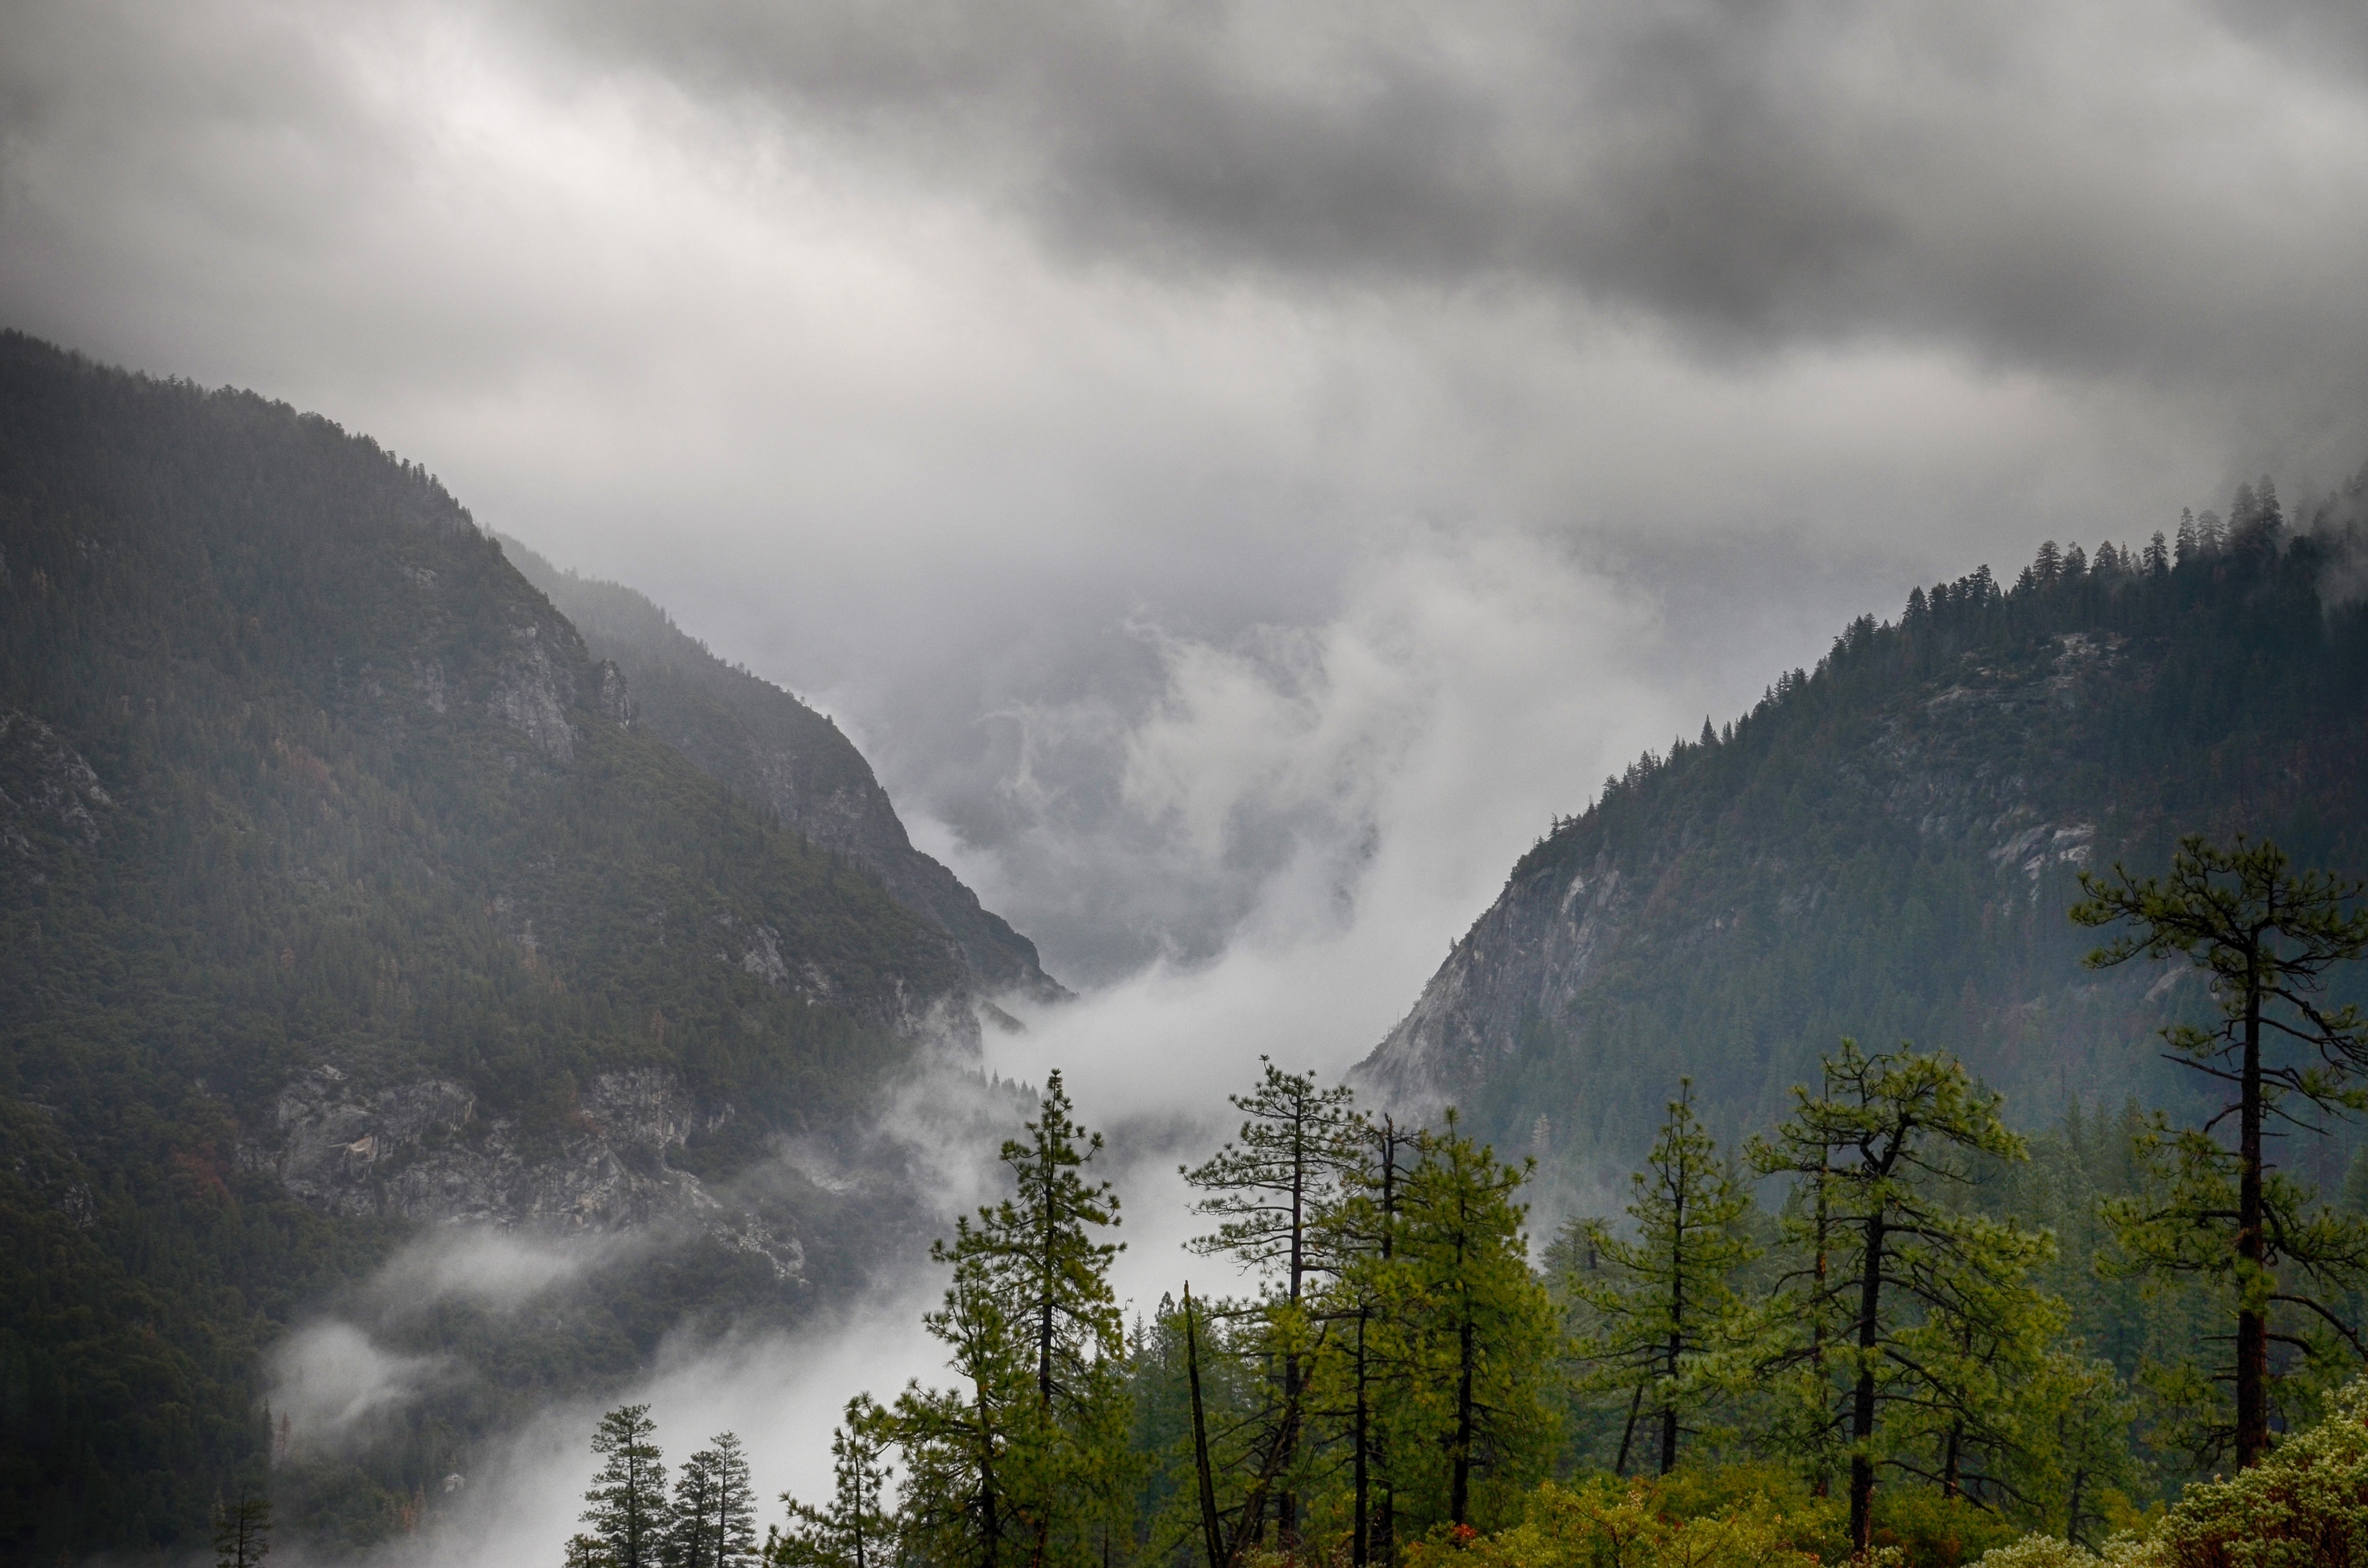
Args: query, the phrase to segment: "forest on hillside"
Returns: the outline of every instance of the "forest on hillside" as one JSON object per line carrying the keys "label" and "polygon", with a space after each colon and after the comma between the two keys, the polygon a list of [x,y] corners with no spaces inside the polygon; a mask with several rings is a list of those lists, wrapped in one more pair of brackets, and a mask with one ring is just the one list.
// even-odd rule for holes
{"label": "forest on hillside", "polygon": [[[2086,937],[2092,969],[2168,960],[2209,976],[2214,1006],[2153,1043],[2204,1088],[2179,1110],[2073,1106],[2043,1133],[2017,1133],[1998,1096],[1945,1051],[1836,1041],[1774,1124],[1722,1148],[1679,1079],[1622,1213],[1573,1220],[1533,1246],[1525,1196],[1533,1164],[1503,1160],[1451,1110],[1423,1127],[1358,1108],[1353,1092],[1271,1064],[1239,1096],[1236,1135],[1187,1175],[1207,1228],[1191,1248],[1247,1294],[1176,1290],[1130,1323],[1109,1285],[1121,1205],[1057,1074],[1002,1156],[1009,1196],[961,1221],[931,1253],[950,1281],[927,1327],[947,1350],[947,1383],[851,1401],[831,1439],[832,1494],[796,1500],[759,1545],[745,1462],[729,1433],[689,1457],[668,1493],[662,1444],[644,1406],[612,1411],[593,1437],[598,1470],[567,1568],[871,1568],[871,1564],[1435,1567],[1467,1556],[1494,1568],[1733,1568],[1769,1563],[2027,1564],[2349,1562],[2368,1533],[2368,1159],[2328,1194],[2300,1178],[2294,1147],[2368,1107],[2368,1017],[2327,1000],[2329,981],[2368,955],[2368,888],[2296,866],[2272,843],[2192,836],[2161,877],[2096,871],[2061,918]],[[2285,1556],[2229,1556],[2236,1542]]]}
{"label": "forest on hillside", "polygon": [[[2047,546],[2009,577],[1979,571],[1916,589],[1892,621],[1863,615],[1842,631],[1817,665],[1782,674],[1749,711],[1640,757],[1512,867],[1501,897],[1457,943],[1407,1023],[1359,1070],[1360,1082],[1394,1098],[1456,1103],[1484,1137],[1538,1157],[1548,1180],[1584,1201],[1643,1156],[1674,1079],[1693,1077],[1704,1121],[1730,1141],[1773,1123],[1834,1039],[1943,1040],[2010,1098],[2017,1126],[2032,1131],[2076,1100],[2179,1105],[2193,1087],[2151,1053],[2128,1048],[2199,1002],[2192,988],[2133,968],[2099,975],[2081,967],[2087,938],[2062,919],[2084,869],[2121,863],[2159,873],[2186,833],[2273,838],[2303,864],[2368,876],[2368,609],[2357,589],[2359,487],[2288,515],[2267,479],[2239,488],[2226,515],[2204,510],[2135,545]],[[2306,1155],[2321,1186],[2339,1183],[2358,1140],[2342,1128]],[[2336,976],[2340,995],[2368,1001],[2359,978]]]}
{"label": "forest on hillside", "polygon": [[[256,396],[136,378],[0,333],[0,1559],[183,1550],[203,1540],[216,1495],[271,1479],[288,1526],[338,1545],[381,1537],[484,1436],[554,1395],[628,1377],[691,1312],[780,1324],[853,1279],[898,1216],[881,1196],[855,1203],[783,1176],[743,1199],[731,1186],[788,1129],[848,1126],[917,1051],[901,1014],[962,995],[967,978],[944,935],[891,900],[871,874],[741,803],[630,718],[608,670],[434,477],[366,438]],[[368,1453],[276,1455],[269,1355],[296,1324],[361,1285],[423,1224],[455,1213],[600,1230],[685,1191],[688,1179],[800,1244],[801,1272],[695,1221],[651,1267],[613,1273],[565,1326],[451,1305],[381,1329],[398,1350],[464,1354],[484,1377],[438,1391]],[[321,1104],[315,1164],[299,1172],[289,1147]],[[632,1137],[637,1085],[666,1111]]]}

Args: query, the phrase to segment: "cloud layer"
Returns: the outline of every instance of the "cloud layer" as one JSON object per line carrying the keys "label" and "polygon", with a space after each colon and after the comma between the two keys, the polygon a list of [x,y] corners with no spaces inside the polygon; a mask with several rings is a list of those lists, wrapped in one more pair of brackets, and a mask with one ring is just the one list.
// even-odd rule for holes
{"label": "cloud layer", "polygon": [[[1600,778],[1559,736],[1660,736],[1671,714],[1729,713],[1860,609],[1895,607],[1909,582],[2021,559],[2039,539],[2136,538],[2264,468],[2293,495],[2332,482],[2368,451],[2368,301],[2350,278],[2368,223],[2368,25],[2344,6],[1684,3],[1660,6],[1189,5],[698,0],[677,6],[204,0],[175,7],[17,0],[0,32],[0,318],[142,369],[255,385],[368,430],[442,473],[484,518],[573,564],[644,586],[723,651],[828,704],[865,744],[908,816],[1080,981],[1208,962],[1243,938],[1391,908],[1364,886],[1412,835],[1485,858]],[[1452,807],[1412,806],[1431,736],[1451,733],[1472,764]],[[1501,866],[1436,881],[1408,932],[1462,924]],[[1507,549],[1551,565],[1494,571]]]}

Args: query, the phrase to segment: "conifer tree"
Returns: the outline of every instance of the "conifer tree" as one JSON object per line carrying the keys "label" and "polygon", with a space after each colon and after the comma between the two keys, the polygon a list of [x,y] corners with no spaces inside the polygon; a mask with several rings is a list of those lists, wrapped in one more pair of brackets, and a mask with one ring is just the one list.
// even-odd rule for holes
{"label": "conifer tree", "polygon": [[666,1568],[713,1568],[714,1506],[717,1488],[712,1450],[700,1450],[685,1460],[676,1475],[666,1540],[662,1557]]}
{"label": "conifer tree", "polygon": [[755,1561],[754,1506],[749,1468],[737,1436],[727,1431],[712,1439],[713,1447],[690,1455],[678,1473],[672,1507],[666,1568],[746,1568]]}
{"label": "conifer tree", "polygon": [[1011,1540],[1021,1522],[1014,1493],[1034,1428],[1035,1402],[1022,1339],[1005,1311],[968,1220],[959,1220],[953,1242],[933,1244],[933,1259],[953,1263],[953,1277],[940,1308],[924,1316],[925,1327],[949,1347],[959,1386],[952,1390],[925,1390],[916,1380],[896,1402],[891,1431],[906,1464],[905,1506],[901,1531],[927,1562],[998,1568],[1016,1560]]}
{"label": "conifer tree", "polygon": [[[933,1333],[954,1346],[968,1396],[909,1393],[897,1406],[910,1483],[932,1488],[928,1506],[962,1496],[981,1563],[995,1563],[1014,1524],[1026,1532],[1031,1565],[1078,1553],[1088,1535],[1108,1528],[1124,1493],[1126,1412],[1123,1325],[1107,1275],[1120,1244],[1098,1238],[1101,1229],[1118,1224],[1118,1201],[1109,1183],[1088,1181],[1083,1171],[1103,1143],[1076,1124],[1060,1074],[1049,1074],[1038,1117],[1000,1151],[1018,1185],[1015,1198],[980,1209],[975,1224],[959,1222],[954,1241],[933,1247],[933,1257],[955,1267],[946,1307],[928,1321]],[[1011,1378],[1019,1366],[1033,1372],[1028,1398],[1019,1398]]]}
{"label": "conifer tree", "polygon": [[1228,1096],[1245,1117],[1236,1137],[1206,1162],[1181,1174],[1201,1193],[1194,1210],[1220,1221],[1217,1230],[1190,1244],[1197,1254],[1228,1254],[1240,1267],[1267,1273],[1271,1283],[1267,1320],[1276,1376],[1262,1468],[1279,1478],[1274,1507],[1281,1544],[1286,1552],[1297,1550],[1296,1470],[1304,1417],[1304,1387],[1309,1327],[1304,1310],[1310,1280],[1332,1267],[1316,1244],[1322,1217],[1338,1199],[1343,1176],[1357,1164],[1360,1140],[1349,1089],[1318,1087],[1309,1074],[1286,1074],[1262,1056],[1263,1080],[1250,1094]]}
{"label": "conifer tree", "polygon": [[[2235,1317],[2233,1447],[2239,1469],[2257,1464],[2270,1445],[2271,1339],[2303,1343],[2301,1330],[2273,1324],[2273,1309],[2287,1305],[2362,1346],[2324,1299],[2358,1280],[2368,1265],[2368,1224],[2323,1206],[2299,1183],[2267,1162],[2265,1144],[2276,1123],[2317,1131],[2307,1115],[2368,1109],[2368,1023],[2354,1007],[2328,1007],[2322,999],[2325,971],[2368,951],[2368,910],[2360,906],[2363,887],[2311,871],[2296,875],[2275,845],[2239,837],[2226,850],[2192,835],[2183,838],[2166,878],[2135,879],[2118,865],[2109,876],[2081,875],[2086,899],[2069,913],[2083,926],[2132,926],[2087,959],[2090,968],[2183,958],[2210,976],[2220,1019],[2210,1028],[2178,1023],[2162,1031],[2178,1062],[2222,1086],[2223,1106],[2199,1127],[2176,1131],[2160,1121],[2145,1146],[2163,1191],[2115,1201],[2109,1214],[2135,1267],[2159,1277],[2200,1277],[2226,1291]],[[2234,1119],[2233,1149],[2220,1131]]]}
{"label": "conifer tree", "polygon": [[1691,1080],[1684,1078],[1644,1169],[1633,1177],[1634,1196],[1626,1211],[1636,1224],[1634,1240],[1619,1236],[1600,1221],[1586,1221],[1583,1237],[1602,1272],[1571,1280],[1572,1292],[1596,1309],[1599,1327],[1577,1349],[1593,1365],[1598,1386],[1646,1392],[1659,1420],[1659,1473],[1675,1470],[1685,1413],[1703,1392],[1692,1362],[1706,1351],[1722,1348],[1736,1313],[1729,1278],[1760,1251],[1747,1228],[1751,1199],[1693,1113]]}
{"label": "conifer tree", "polygon": [[646,1405],[630,1405],[611,1411],[600,1419],[591,1441],[592,1451],[607,1460],[584,1498],[589,1506],[581,1517],[604,1548],[610,1568],[662,1568],[671,1521],[666,1486],[666,1470]]}
{"label": "conifer tree", "polygon": [[2044,1460],[2044,1482],[2051,1483],[2044,1497],[2034,1497],[2051,1517],[2060,1497],[2064,1540],[2072,1544],[2096,1549],[2108,1530],[2106,1494],[2132,1487],[2139,1471],[2129,1443],[2135,1411],[2128,1391],[2111,1362],[2083,1357],[2076,1346],[2051,1355],[2036,1400],[2026,1395],[2026,1403],[2035,1404]]}
{"label": "conifer tree", "polygon": [[790,1528],[768,1539],[764,1560],[776,1568],[887,1568],[894,1560],[894,1524],[888,1508],[887,1488],[894,1472],[885,1462],[888,1418],[867,1395],[850,1399],[832,1441],[834,1488],[831,1501],[823,1508],[809,1506],[784,1494],[790,1515]]}
{"label": "conifer tree", "polygon": [[[1421,1433],[1440,1469],[1429,1478],[1433,1517],[1453,1526],[1468,1525],[1474,1515],[1474,1482],[1485,1476],[1509,1489],[1531,1478],[1543,1462],[1552,1427],[1541,1393],[1561,1342],[1553,1301],[1527,1262],[1526,1208],[1517,1197],[1531,1167],[1506,1165],[1462,1132],[1451,1108],[1443,1130],[1426,1138],[1401,1198],[1393,1268],[1406,1291],[1389,1326],[1398,1344],[1396,1360],[1411,1385],[1397,1391],[1394,1424]],[[1406,1460],[1414,1445],[1402,1437],[1396,1445]]]}
{"label": "conifer tree", "polygon": [[2029,1269],[2050,1254],[2050,1239],[1959,1206],[1970,1158],[2024,1158],[2024,1142],[1999,1119],[1998,1096],[1981,1092],[1953,1058],[1909,1051],[1868,1056],[1848,1039],[1825,1062],[1818,1094],[1795,1086],[1795,1112],[1772,1139],[1754,1139],[1748,1157],[1761,1174],[1789,1173],[1802,1191],[1782,1221],[1796,1256],[1763,1320],[1770,1334],[1762,1372],[1791,1371],[1799,1403],[1808,1415],[1804,1449],[1817,1452],[1827,1431],[1841,1439],[1850,1464],[1850,1529],[1853,1551],[1872,1551],[1872,1502],[1879,1469],[1891,1468],[1937,1480],[1931,1441],[1950,1427],[1993,1420],[2017,1367],[2036,1365],[2061,1312],[2026,1282]]}
{"label": "conifer tree", "polygon": [[1310,1415],[1326,1424],[1348,1450],[1350,1568],[1395,1562],[1395,1486],[1389,1414],[1381,1409],[1393,1388],[1404,1389],[1414,1374],[1406,1333],[1414,1293],[1398,1245],[1405,1186],[1423,1139],[1387,1114],[1356,1120],[1354,1163],[1342,1173],[1340,1199],[1321,1216],[1317,1250],[1335,1272],[1314,1307],[1314,1315],[1333,1331],[1316,1343],[1310,1371]]}
{"label": "conifer tree", "polygon": [[272,1505],[268,1498],[242,1485],[234,1500],[217,1503],[214,1517],[213,1542],[217,1556],[217,1568],[259,1568],[270,1551]]}

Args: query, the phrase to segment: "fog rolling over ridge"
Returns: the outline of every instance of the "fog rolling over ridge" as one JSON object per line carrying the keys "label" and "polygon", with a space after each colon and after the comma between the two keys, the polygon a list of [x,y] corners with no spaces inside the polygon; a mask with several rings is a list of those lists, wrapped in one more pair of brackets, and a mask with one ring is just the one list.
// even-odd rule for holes
{"label": "fog rolling over ridge", "polygon": [[1216,1295],[1176,1170],[1222,1139],[1263,1057],[1418,1115],[1452,1102],[1508,1158],[1537,1157],[1534,1224],[1614,1207],[1673,1081],[1689,1074],[1722,1141],[1767,1128],[1839,1034],[1956,1047],[2033,1127],[2067,1103],[2184,1104],[2133,1041],[2203,1004],[2159,975],[2087,976],[2062,909],[2082,868],[2161,861],[2179,830],[2267,832],[2340,871],[2362,870],[2362,460],[2368,452],[2368,14],[2350,0],[1417,5],[616,0],[11,0],[0,13],[0,1161],[5,1250],[0,1348],[0,1557],[192,1550],[222,1485],[271,1476],[286,1561],[498,1563],[553,1556],[572,1528],[600,1408],[647,1396],[677,1460],[727,1425],[751,1441],[763,1493],[817,1487],[841,1402],[936,1374],[929,1241],[1001,1189],[996,1147],[1059,1070],[1126,1201],[1119,1292],[1142,1312],[1185,1278]]}

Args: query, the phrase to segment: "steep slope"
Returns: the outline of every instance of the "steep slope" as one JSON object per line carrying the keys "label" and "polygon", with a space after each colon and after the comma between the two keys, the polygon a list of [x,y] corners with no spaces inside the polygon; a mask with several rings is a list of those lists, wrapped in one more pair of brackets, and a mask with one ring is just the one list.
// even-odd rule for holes
{"label": "steep slope", "polygon": [[1414,1102],[1458,1101],[1493,1137],[1555,1162],[1583,1183],[1633,1165],[1679,1076],[1691,1074],[1713,1120],[1729,1135],[1770,1126],[1839,1036],[1954,1048],[2030,1120],[2052,1116],[2072,1094],[2170,1104],[2186,1092],[2149,1043],[2169,1012],[2199,1003],[2193,985],[2155,968],[2096,974],[2078,966],[2095,938],[2066,920],[2082,866],[2159,869],[2180,834],[2268,833],[2305,864],[2368,871],[2368,611],[2321,596],[2341,538],[2284,539],[2275,503],[2247,491],[2225,537],[2199,529],[2174,566],[2164,553],[2100,550],[2097,565],[2051,546],[2009,592],[1981,573],[1915,596],[1896,625],[1861,619],[1814,672],[1791,672],[1742,720],[1639,763],[1529,853],[1360,1073],[1381,1093]]}
{"label": "steep slope", "polygon": [[776,1180],[743,1193],[732,1185],[784,1132],[827,1136],[860,1115],[917,1050],[976,1044],[975,998],[954,944],[886,895],[873,877],[751,810],[630,719],[626,687],[430,476],[322,420],[251,395],[126,376],[11,334],[0,337],[0,1558],[192,1543],[218,1491],[259,1474],[268,1449],[261,1355],[293,1320],[431,1221],[623,1231],[658,1218],[651,1280],[604,1292],[565,1324],[440,1320],[419,1330],[446,1353],[472,1335],[505,1335],[513,1383],[419,1423],[399,1454],[293,1483],[291,1525],[336,1515],[365,1535],[440,1475],[506,1397],[620,1373],[690,1311],[784,1312],[856,1272],[830,1194]]}
{"label": "steep slope", "polygon": [[680,630],[661,608],[632,589],[563,571],[516,540],[502,540],[509,559],[579,630],[595,657],[612,661],[624,672],[634,695],[639,722],[733,791],[814,841],[872,870],[896,902],[937,925],[954,938],[983,995],[1017,992],[1038,1002],[1061,999],[1068,994],[1042,971],[1034,945],[992,912],[942,864],[916,848],[866,760],[833,722],[774,685],[723,661]]}

